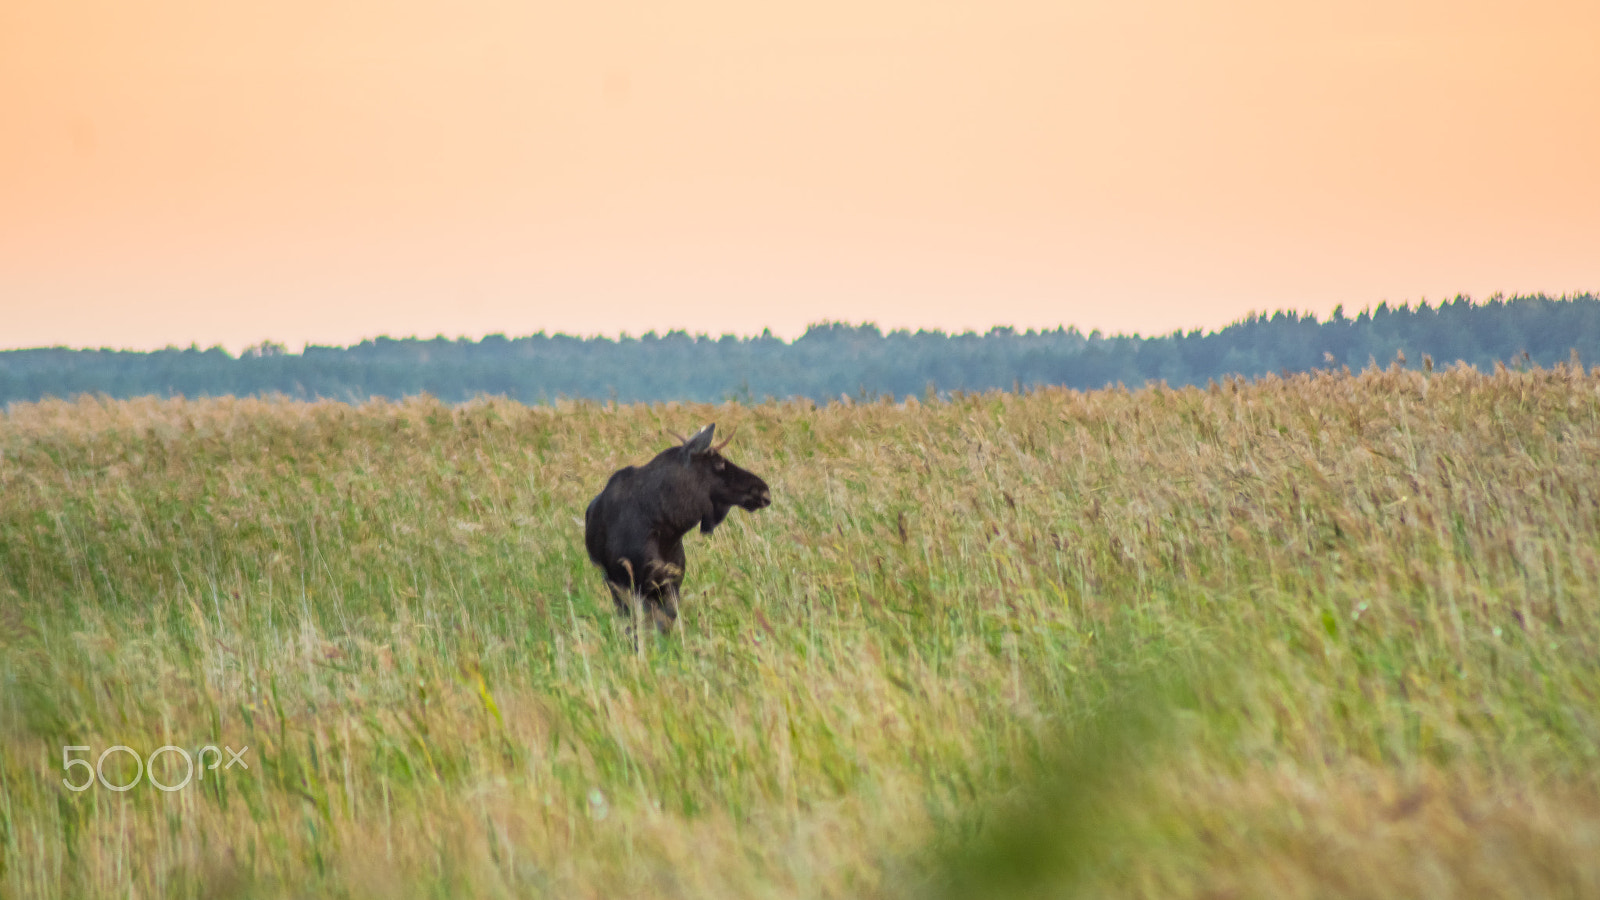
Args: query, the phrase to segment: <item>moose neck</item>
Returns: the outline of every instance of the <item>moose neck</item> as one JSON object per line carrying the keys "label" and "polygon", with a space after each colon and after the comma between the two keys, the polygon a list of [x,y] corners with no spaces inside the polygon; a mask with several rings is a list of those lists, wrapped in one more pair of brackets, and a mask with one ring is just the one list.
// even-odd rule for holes
{"label": "moose neck", "polygon": [[660,538],[670,542],[679,540],[697,525],[703,526],[714,517],[713,528],[726,514],[726,509],[721,509],[721,515],[717,515],[720,504],[714,503],[708,493],[691,479],[684,479],[673,484],[674,489],[667,492],[652,517],[655,531]]}

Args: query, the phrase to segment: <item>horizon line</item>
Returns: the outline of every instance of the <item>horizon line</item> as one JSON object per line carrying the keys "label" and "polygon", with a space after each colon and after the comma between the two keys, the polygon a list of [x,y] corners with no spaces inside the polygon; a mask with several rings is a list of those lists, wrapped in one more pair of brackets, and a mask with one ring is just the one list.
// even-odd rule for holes
{"label": "horizon line", "polygon": [[543,330],[509,337],[504,331],[486,332],[474,337],[464,333],[451,337],[441,332],[427,338],[416,334],[400,337],[383,334],[365,337],[348,345],[302,342],[299,350],[291,350],[288,344],[269,338],[242,347],[237,354],[232,352],[220,341],[201,348],[199,341],[148,348],[71,346],[63,344],[0,348],[0,354],[36,351],[100,352],[149,354],[173,351],[209,352],[220,349],[232,358],[243,358],[253,351],[275,350],[271,355],[302,356],[309,349],[346,351],[369,343],[437,342],[478,344],[495,337],[509,342],[542,337],[618,343],[683,335],[699,340],[719,341],[731,337],[740,342],[768,338],[791,345],[817,329],[841,326],[852,330],[875,329],[881,337],[900,334],[980,337],[1007,331],[1021,335],[1075,332],[1088,339],[1113,340],[1145,340],[1197,334],[1204,337],[1218,334],[1228,329],[1281,315],[1318,322],[1356,321],[1380,311],[1407,312],[1436,309],[1462,302],[1474,307],[1528,300],[1563,302],[1600,298],[1600,292],[1586,290],[1552,295],[1544,292],[1511,295],[1499,290],[1480,301],[1462,292],[1432,305],[1426,296],[1419,297],[1414,307],[1409,300],[1392,304],[1386,298],[1353,314],[1344,314],[1345,304],[1338,304],[1324,321],[1313,311],[1289,309],[1252,310],[1222,326],[1208,330],[1200,327],[1186,329],[1181,327],[1147,335],[1140,332],[1107,334],[1097,328],[1082,332],[1077,325],[1062,323],[1054,327],[1026,327],[998,323],[981,332],[971,328],[947,331],[937,327],[898,327],[886,330],[874,321],[851,322],[837,319],[822,319],[808,323],[800,334],[788,339],[774,334],[769,326],[758,333],[723,332],[715,335],[705,331],[689,332],[687,328],[651,329],[636,335],[629,332],[574,334],[560,331],[552,333]]}

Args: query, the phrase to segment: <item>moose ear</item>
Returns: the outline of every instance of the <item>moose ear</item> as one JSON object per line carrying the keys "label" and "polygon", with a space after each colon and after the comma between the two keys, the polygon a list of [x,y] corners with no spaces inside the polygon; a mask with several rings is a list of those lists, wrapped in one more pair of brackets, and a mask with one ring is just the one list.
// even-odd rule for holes
{"label": "moose ear", "polygon": [[690,456],[705,453],[710,449],[715,427],[713,423],[707,425],[690,437],[683,445],[686,451]]}

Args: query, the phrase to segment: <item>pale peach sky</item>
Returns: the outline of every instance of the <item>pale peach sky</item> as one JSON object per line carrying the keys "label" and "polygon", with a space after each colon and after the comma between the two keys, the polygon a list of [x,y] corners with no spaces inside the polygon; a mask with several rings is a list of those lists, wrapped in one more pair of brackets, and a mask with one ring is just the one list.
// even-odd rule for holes
{"label": "pale peach sky", "polygon": [[0,348],[52,344],[149,348],[168,344],[347,343],[371,336],[689,331],[796,334],[820,319],[949,329],[1070,325],[1147,334],[1225,324],[1254,309],[1328,310],[1469,294],[1600,291],[1600,2],[1173,0],[750,3],[729,0],[433,3],[416,0],[10,0],[0,5]]}

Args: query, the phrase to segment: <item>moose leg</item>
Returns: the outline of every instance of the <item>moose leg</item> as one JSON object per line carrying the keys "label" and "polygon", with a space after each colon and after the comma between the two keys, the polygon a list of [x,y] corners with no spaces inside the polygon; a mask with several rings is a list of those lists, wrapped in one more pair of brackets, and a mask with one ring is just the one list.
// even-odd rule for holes
{"label": "moose leg", "polygon": [[626,558],[620,558],[615,566],[608,569],[607,586],[612,596],[617,613],[626,621],[625,632],[629,643],[635,645],[635,649],[642,652],[642,646],[639,642],[639,621],[648,614],[645,594],[648,590],[648,583],[641,585],[631,561]]}
{"label": "moose leg", "polygon": [[642,654],[644,650],[641,623],[652,616],[650,611],[652,604],[647,591],[642,592],[608,579],[607,584],[611,592],[618,615],[624,620],[624,634],[629,645],[633,647],[635,652]]}
{"label": "moose leg", "polygon": [[627,617],[631,616],[633,608],[637,605],[639,597],[630,587],[608,579],[607,584],[613,599],[618,614]]}
{"label": "moose leg", "polygon": [[659,632],[666,634],[672,630],[678,615],[678,592],[676,582],[668,576],[648,583],[643,595],[645,617],[654,622]]}
{"label": "moose leg", "polygon": [[660,633],[665,634],[671,631],[677,619],[678,613],[678,591],[676,585],[670,580],[653,586],[653,589],[646,594],[645,601],[646,610]]}
{"label": "moose leg", "polygon": [[[644,592],[646,613],[662,634],[672,631],[678,615],[679,586],[683,572],[681,546],[677,548],[669,547],[664,559],[652,562]],[[672,553],[673,548],[677,550],[676,558]]]}

